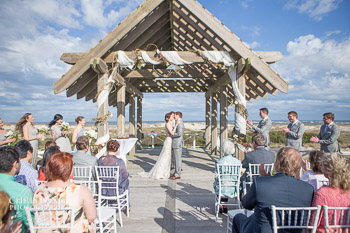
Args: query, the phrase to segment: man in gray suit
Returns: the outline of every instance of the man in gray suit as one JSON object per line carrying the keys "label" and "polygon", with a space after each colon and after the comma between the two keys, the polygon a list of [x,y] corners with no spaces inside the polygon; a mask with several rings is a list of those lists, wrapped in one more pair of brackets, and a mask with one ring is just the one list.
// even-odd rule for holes
{"label": "man in gray suit", "polygon": [[89,146],[89,138],[85,136],[80,136],[77,140],[76,145],[77,151],[74,153],[73,158],[74,165],[79,166],[90,166],[92,167],[92,171],[94,171],[94,166],[96,165],[97,161],[96,157],[91,154],[91,152],[88,152]]}
{"label": "man in gray suit", "polygon": [[265,144],[265,137],[261,134],[255,134],[252,138],[252,145],[254,149],[254,150],[245,154],[245,158],[242,162],[242,168],[243,168],[247,169],[241,177],[241,185],[243,189],[243,181],[248,181],[249,164],[260,164],[264,163],[265,164],[269,164],[274,163],[275,159],[275,155],[273,152],[266,150],[264,146]]}
{"label": "man in gray suit", "polygon": [[272,127],[272,122],[270,118],[268,116],[268,109],[266,108],[261,108],[259,114],[262,119],[259,123],[257,127],[253,125],[253,123],[254,122],[246,120],[248,126],[252,132],[262,134],[265,138],[265,147],[268,149],[270,145],[270,139],[269,134]]}
{"label": "man in gray suit", "polygon": [[335,152],[339,151],[338,138],[340,135],[340,129],[334,122],[334,114],[329,112],[328,113],[324,113],[323,116],[324,125],[322,125],[318,136],[316,137],[313,136],[310,140],[310,141],[315,143],[319,143],[321,146],[320,150],[326,152]]}
{"label": "man in gray suit", "polygon": [[175,168],[175,173],[169,176],[170,179],[180,179],[181,177],[181,166],[182,160],[181,155],[182,157],[183,138],[184,130],[185,130],[183,121],[182,120],[182,113],[180,112],[176,112],[175,115],[175,119],[177,122],[177,127],[175,132],[172,136],[172,153],[173,155],[172,160],[174,160]]}
{"label": "man in gray suit", "polygon": [[305,131],[305,127],[303,123],[299,121],[298,120],[298,116],[297,112],[291,110],[288,114],[288,118],[290,122],[287,127],[288,128],[283,128],[284,133],[285,131],[286,137],[286,146],[290,146],[293,147],[299,151],[301,150],[302,146],[302,138]]}

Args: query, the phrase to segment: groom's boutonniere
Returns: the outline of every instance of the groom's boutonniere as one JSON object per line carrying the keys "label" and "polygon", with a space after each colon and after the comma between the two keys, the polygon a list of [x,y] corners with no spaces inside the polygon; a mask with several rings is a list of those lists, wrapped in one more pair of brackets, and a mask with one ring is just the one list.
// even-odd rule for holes
{"label": "groom's boutonniere", "polygon": [[330,130],[333,128],[333,125],[332,125],[328,127]]}

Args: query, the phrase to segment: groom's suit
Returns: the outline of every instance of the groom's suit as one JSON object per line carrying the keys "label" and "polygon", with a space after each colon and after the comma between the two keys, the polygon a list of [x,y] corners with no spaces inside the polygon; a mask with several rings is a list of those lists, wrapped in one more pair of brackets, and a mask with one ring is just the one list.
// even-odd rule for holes
{"label": "groom's suit", "polygon": [[293,124],[294,123],[289,123],[288,126],[287,126],[290,131],[287,133],[286,134],[286,146],[291,146],[298,150],[299,152],[302,148],[302,141],[303,135],[305,131],[305,127],[303,123],[299,121],[297,121]]}
{"label": "groom's suit", "polygon": [[182,118],[179,122],[175,132],[172,136],[173,141],[172,142],[172,147],[175,163],[175,171],[174,175],[180,177],[181,175],[181,165],[182,161],[181,160],[183,143],[184,125]]}
{"label": "groom's suit", "polygon": [[254,126],[254,124],[250,130],[255,133],[259,133],[263,135],[264,136],[266,141],[265,143],[265,147],[269,147],[270,145],[270,139],[269,134],[272,127],[272,122],[270,118],[266,117],[266,118],[261,120],[258,125],[259,126]]}
{"label": "groom's suit", "polygon": [[340,135],[340,130],[338,126],[333,122],[326,128],[326,125],[322,125],[319,133],[318,138],[320,139],[319,143],[321,146],[320,150],[326,152],[337,152],[338,150],[338,138]]}

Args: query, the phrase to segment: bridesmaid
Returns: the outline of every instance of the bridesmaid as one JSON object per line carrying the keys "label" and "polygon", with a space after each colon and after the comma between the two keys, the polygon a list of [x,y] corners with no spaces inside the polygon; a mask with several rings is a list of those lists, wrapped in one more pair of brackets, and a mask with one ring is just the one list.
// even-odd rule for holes
{"label": "bridesmaid", "polygon": [[38,139],[44,138],[44,134],[38,133],[37,129],[33,126],[34,119],[33,115],[30,113],[25,113],[16,124],[16,130],[18,130],[22,135],[25,140],[29,141],[33,148],[33,158],[32,163],[33,165],[35,161],[38,153]]}
{"label": "bridesmaid", "polygon": [[75,120],[75,121],[77,124],[77,125],[74,129],[72,136],[72,143],[76,143],[77,139],[81,136],[83,136],[85,131],[84,127],[86,122],[85,118],[82,116],[78,116]]}
{"label": "bridesmaid", "polygon": [[49,127],[51,130],[51,132],[53,139],[60,148],[60,151],[63,152],[71,153],[72,151],[70,141],[68,136],[69,132],[67,131],[62,131],[62,129],[61,125],[63,121],[63,116],[59,114],[57,114],[53,117],[55,118],[49,123]]}
{"label": "bridesmaid", "polygon": [[6,136],[6,132],[7,133],[5,129],[3,129],[3,125],[4,126],[2,118],[0,118],[0,147],[3,146],[8,145],[6,144],[11,143],[15,141],[16,139],[14,138],[10,139],[6,139],[5,134]]}

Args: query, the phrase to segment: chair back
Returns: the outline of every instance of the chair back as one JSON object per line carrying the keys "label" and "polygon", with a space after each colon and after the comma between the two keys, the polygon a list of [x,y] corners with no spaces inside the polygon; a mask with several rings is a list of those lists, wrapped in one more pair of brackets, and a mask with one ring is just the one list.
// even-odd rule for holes
{"label": "chair back", "polygon": [[[260,176],[259,168],[260,164],[253,164],[249,163],[249,182],[253,182],[253,178],[259,176]],[[272,175],[272,172],[274,167],[274,163],[270,163],[272,164],[264,164],[264,169],[268,174]]]}
{"label": "chair back", "polygon": [[216,177],[218,178],[219,190],[219,195],[221,195],[221,192],[222,188],[231,188],[235,189],[237,194],[239,193],[240,180],[241,170],[242,165],[240,164],[229,165],[221,164],[216,164],[217,167],[216,172],[217,170]]}
{"label": "chair back", "polygon": [[325,233],[329,232],[327,228],[350,228],[350,207],[329,207],[326,205],[323,206],[324,212]]}
{"label": "chair back", "polygon": [[276,233],[278,232],[278,229],[307,229],[311,230],[311,233],[315,233],[317,228],[318,221],[320,214],[321,206],[313,207],[277,207],[272,204],[272,222],[273,232]]}
{"label": "chair back", "polygon": [[[38,206],[35,208],[30,208],[26,209],[26,215],[29,225],[30,232],[33,233],[43,229],[50,230],[54,230],[65,229],[66,231],[61,232],[73,232],[74,220],[74,212],[72,208],[47,208],[44,206]],[[33,214],[35,221],[33,221]]]}
{"label": "chair back", "polygon": [[92,174],[92,170],[91,166],[73,166],[73,172],[74,180],[82,180],[91,181]]}
{"label": "chair back", "polygon": [[98,181],[101,181],[102,185],[101,195],[104,196],[119,196],[118,184],[119,180],[119,166],[95,166],[95,170],[96,176]]}

